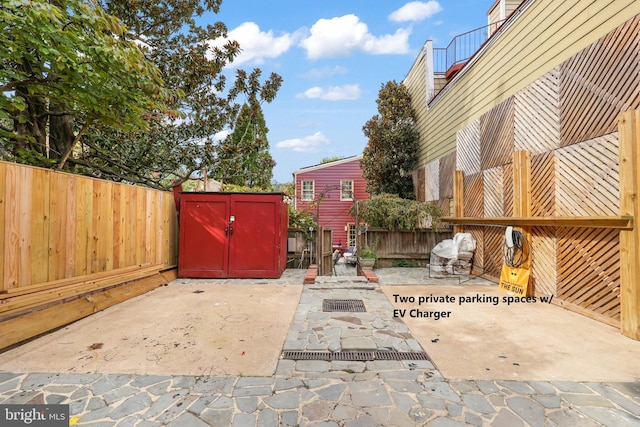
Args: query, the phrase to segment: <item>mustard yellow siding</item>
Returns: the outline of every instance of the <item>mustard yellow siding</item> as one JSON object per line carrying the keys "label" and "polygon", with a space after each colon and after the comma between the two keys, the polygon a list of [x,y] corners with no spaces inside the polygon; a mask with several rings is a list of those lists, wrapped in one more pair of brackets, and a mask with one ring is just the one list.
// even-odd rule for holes
{"label": "mustard yellow siding", "polygon": [[423,165],[455,150],[457,131],[472,121],[507,99],[546,73],[620,25],[640,13],[640,2],[633,0],[599,0],[575,2],[560,0],[539,0],[528,3],[528,8],[510,24],[504,33],[492,40],[482,53],[445,88],[427,110],[425,92],[425,62],[417,59],[404,82],[411,94],[420,134],[419,164]]}
{"label": "mustard yellow siding", "polygon": [[512,12],[516,10],[518,6],[522,3],[522,0],[506,0],[505,7],[505,18],[509,16]]}

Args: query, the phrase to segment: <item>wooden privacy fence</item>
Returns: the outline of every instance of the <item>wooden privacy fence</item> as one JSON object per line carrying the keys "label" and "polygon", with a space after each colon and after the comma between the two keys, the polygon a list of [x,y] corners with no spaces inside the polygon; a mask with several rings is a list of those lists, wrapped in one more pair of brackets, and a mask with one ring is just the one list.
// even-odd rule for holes
{"label": "wooden privacy fence", "polygon": [[[638,135],[637,111],[640,107],[640,75],[637,70],[640,59],[640,16],[634,16],[622,25],[562,63],[551,69],[510,97],[494,100],[494,106],[473,119],[456,132],[456,150],[422,168],[425,201],[435,200],[443,207],[449,202],[442,186],[452,182],[454,211],[450,213],[456,231],[465,230],[478,242],[473,264],[493,279],[499,277],[503,260],[504,226],[519,226],[528,238],[532,248],[531,285],[536,293],[554,295],[554,303],[614,326],[619,326],[626,336],[640,339],[639,277],[631,267],[640,266],[640,257],[633,253],[637,217],[634,204],[638,194],[637,157]],[[449,161],[449,156],[455,157],[455,168]]]}
{"label": "wooden privacy fence", "polygon": [[436,232],[430,229],[419,230],[413,231],[389,230],[381,228],[369,228],[366,234],[359,235],[359,247],[363,247],[363,245],[375,246],[378,257],[376,264],[376,268],[384,268],[391,267],[399,261],[408,261],[423,267],[429,263],[431,250],[441,241],[447,239],[451,239],[453,234],[449,231]]}
{"label": "wooden privacy fence", "polygon": [[176,266],[178,229],[176,212],[172,193],[159,191],[0,161],[0,300],[0,349],[68,323],[149,290],[170,280],[173,275],[170,271]]}
{"label": "wooden privacy fence", "polygon": [[[612,325],[621,327],[622,334],[640,340],[640,233],[637,222],[640,206],[638,195],[640,190],[640,111],[629,111],[621,114],[618,121],[619,140],[603,141],[597,145],[583,145],[576,167],[563,168],[563,163],[578,156],[558,150],[552,156],[551,166],[539,166],[548,158],[532,157],[529,151],[516,151],[509,169],[511,175],[503,175],[505,188],[510,187],[511,216],[487,215],[487,196],[496,186],[486,188],[487,180],[464,176],[463,171],[456,171],[454,197],[456,203],[454,216],[444,220],[457,224],[474,235],[484,253],[480,255],[481,267],[491,276],[498,276],[502,261],[503,228],[486,227],[487,225],[518,226],[532,246],[532,260],[525,268],[531,268],[533,290],[537,293],[556,295],[560,305]],[[607,168],[601,165],[610,158],[608,151],[615,152],[617,170],[613,185],[608,182]],[[570,178],[576,182],[572,185],[562,185]],[[484,211],[475,207],[484,200]],[[556,176],[562,171],[564,176]]]}

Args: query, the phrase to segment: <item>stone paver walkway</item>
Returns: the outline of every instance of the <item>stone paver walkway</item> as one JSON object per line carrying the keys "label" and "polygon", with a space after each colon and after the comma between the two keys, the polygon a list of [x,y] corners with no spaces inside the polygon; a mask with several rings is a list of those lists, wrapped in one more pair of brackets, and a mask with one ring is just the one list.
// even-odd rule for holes
{"label": "stone paver walkway", "polygon": [[[25,403],[70,404],[73,425],[92,426],[174,426],[179,427],[202,426],[346,426],[506,426],[640,426],[640,383],[614,383],[523,381],[450,381],[443,377],[429,361],[346,361],[290,360],[280,359],[274,377],[249,377],[165,376],[40,373],[31,374],[0,372],[0,404]],[[367,349],[410,351],[423,351],[402,321],[391,319],[392,307],[378,285],[361,282],[352,277],[344,281],[328,280],[305,286],[284,347],[292,350],[329,351]],[[364,300],[367,313],[322,313],[323,298]],[[387,273],[381,270],[376,271],[382,282],[401,284],[396,269]],[[403,269],[404,284],[421,275],[420,269]]]}

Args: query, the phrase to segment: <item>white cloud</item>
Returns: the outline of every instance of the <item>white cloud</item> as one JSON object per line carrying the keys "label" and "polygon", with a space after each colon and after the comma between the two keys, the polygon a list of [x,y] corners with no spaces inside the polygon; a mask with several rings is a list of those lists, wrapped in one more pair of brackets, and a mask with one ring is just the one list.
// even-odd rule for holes
{"label": "white cloud", "polygon": [[330,142],[323,133],[319,131],[312,135],[309,135],[304,137],[285,140],[276,143],[276,147],[281,148],[289,148],[296,152],[308,152],[312,153],[321,151],[320,148],[330,144]]}
{"label": "white cloud", "polygon": [[265,58],[276,58],[288,51],[294,43],[296,38],[295,34],[285,33],[279,36],[275,36],[272,30],[266,31],[261,31],[258,25],[253,22],[245,22],[236,28],[230,31],[227,39],[218,39],[208,42],[213,47],[220,47],[229,40],[235,40],[240,44],[241,52],[234,60],[231,66],[237,66],[245,63],[262,64]]}
{"label": "white cloud", "polygon": [[314,87],[308,89],[304,92],[296,95],[296,98],[318,99],[332,101],[351,100],[355,100],[359,99],[361,95],[361,91],[358,84],[353,85],[333,86],[326,87],[328,88]]}
{"label": "white cloud", "polygon": [[389,17],[390,21],[398,22],[421,21],[442,11],[442,8],[438,2],[434,0],[430,0],[425,2],[418,1],[414,1],[407,3],[403,6],[390,14]]}
{"label": "white cloud", "polygon": [[355,52],[364,52],[370,54],[403,54],[409,51],[408,38],[411,30],[399,29],[393,34],[376,37],[370,33],[366,24],[362,22],[356,15],[349,14],[331,19],[320,19],[311,27],[309,36],[300,42],[300,46],[307,50],[307,58],[314,59],[333,57],[345,57]]}

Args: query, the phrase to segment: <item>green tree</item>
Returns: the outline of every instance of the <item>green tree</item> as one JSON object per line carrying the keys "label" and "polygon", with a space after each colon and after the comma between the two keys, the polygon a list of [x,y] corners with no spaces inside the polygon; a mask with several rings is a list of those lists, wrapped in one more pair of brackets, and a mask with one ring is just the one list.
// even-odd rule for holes
{"label": "green tree", "polygon": [[228,36],[226,26],[220,22],[205,26],[198,25],[197,18],[206,12],[218,13],[221,0],[140,0],[132,9],[130,0],[103,0],[107,10],[121,18],[129,27],[127,36],[145,47],[145,53],[161,70],[168,87],[178,89],[185,93],[184,97],[175,99],[174,108],[182,112],[185,118],[174,119],[170,117],[155,121],[149,129],[142,132],[124,133],[108,128],[93,129],[91,138],[85,145],[84,157],[78,160],[96,171],[96,165],[100,165],[99,176],[117,180],[123,179],[141,182],[154,187],[165,187],[173,180],[185,181],[198,170],[216,171],[218,162],[218,133],[233,130],[243,104],[248,104],[255,111],[261,102],[273,102],[282,82],[281,77],[273,72],[265,81],[261,80],[261,70],[255,69],[249,73],[237,69],[234,79],[228,79],[223,70],[241,50],[236,41],[229,41],[221,45],[211,42]]}
{"label": "green tree", "polygon": [[95,1],[77,0],[4,0],[0,9],[0,136],[4,155],[10,159],[39,165],[56,164],[60,169],[89,125],[101,123],[127,130],[146,127],[150,117],[168,112],[167,103],[179,95],[179,91],[172,92],[165,89],[159,70],[148,60],[136,44],[122,36],[127,30],[120,20],[108,14]]}
{"label": "green tree", "polygon": [[366,122],[363,131],[368,140],[361,162],[364,177],[367,182],[366,190],[373,195],[385,193],[395,194],[403,198],[414,199],[412,179],[410,173],[417,166],[418,133],[415,127],[415,117],[411,104],[411,99],[406,87],[394,81],[389,81],[381,87],[376,101],[379,113]]}
{"label": "green tree", "polygon": [[[214,45],[213,41],[226,38],[227,30],[223,23],[204,26],[198,25],[197,19],[206,12],[218,13],[221,0],[52,0],[6,0],[0,10],[0,46],[0,87],[5,96],[0,99],[1,155],[5,158],[41,165],[67,165],[76,172],[112,180],[139,183],[158,188],[167,188],[176,178],[183,182],[202,169],[212,170],[216,162],[217,133],[232,129],[243,103],[272,102],[283,80],[275,73],[262,82],[259,68],[249,73],[239,69],[228,81],[223,69],[240,51],[240,45],[234,41]],[[27,89],[22,97],[21,87],[26,85]],[[64,163],[65,152],[70,157]]]}
{"label": "green tree", "polygon": [[266,189],[271,187],[272,172],[275,162],[270,155],[267,134],[268,130],[260,107],[256,104],[253,109],[246,103],[241,109],[232,134],[222,141],[217,150],[218,154],[216,178],[226,183]]}

